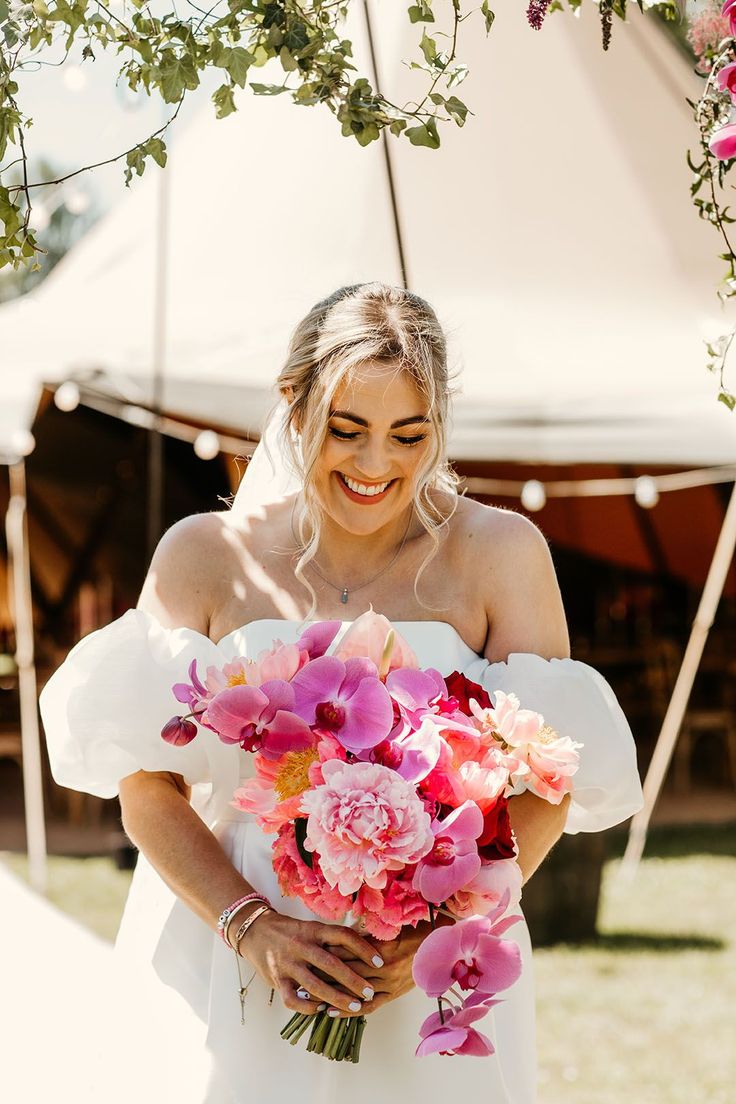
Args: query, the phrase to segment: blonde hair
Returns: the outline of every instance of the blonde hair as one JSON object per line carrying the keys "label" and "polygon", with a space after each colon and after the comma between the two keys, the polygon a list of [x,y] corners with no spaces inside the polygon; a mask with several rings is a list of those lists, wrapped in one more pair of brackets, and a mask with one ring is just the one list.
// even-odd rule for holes
{"label": "blonde hair", "polygon": [[[303,485],[305,512],[300,521],[301,554],[296,567],[296,575],[312,594],[310,617],[316,606],[316,593],[303,575],[304,569],[317,552],[323,512],[311,480],[326,437],[331,407],[337,388],[366,363],[395,364],[397,371],[408,372],[428,406],[428,418],[433,428],[433,445],[419,471],[414,498],[414,511],[431,539],[431,549],[419,567],[414,583],[414,595],[423,606],[417,592],[419,580],[439,548],[441,529],[448,523],[458,504],[457,477],[447,460],[447,438],[452,390],[449,376],[445,335],[431,306],[417,294],[378,281],[341,287],[315,305],[297,325],[290,339],[286,361],[276,381],[279,391],[290,398],[283,445]],[[431,491],[443,491],[450,495],[451,510],[442,512]],[[305,540],[308,522],[312,535]]]}

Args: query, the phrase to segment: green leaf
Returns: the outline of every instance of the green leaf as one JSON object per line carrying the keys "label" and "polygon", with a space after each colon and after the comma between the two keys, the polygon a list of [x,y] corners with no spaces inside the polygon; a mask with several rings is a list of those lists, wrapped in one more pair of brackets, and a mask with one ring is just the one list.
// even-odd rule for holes
{"label": "green leaf", "polygon": [[276,95],[289,91],[288,87],[284,85],[271,85],[251,82],[249,86],[256,95]]}
{"label": "green leaf", "polygon": [[236,111],[232,86],[225,84],[218,88],[212,96],[216,109],[216,117],[220,119],[224,118]]}
{"label": "green leaf", "polygon": [[224,65],[220,63],[221,67],[226,69],[235,84],[242,88],[245,88],[247,74],[254,61],[253,55],[248,51],[241,47],[234,47],[224,52],[229,55],[227,61]]}
{"label": "green leaf", "polygon": [[419,3],[411,5],[408,9],[410,21],[413,24],[420,22],[434,22],[435,18],[429,3],[420,1]]}
{"label": "green leaf", "polygon": [[0,24],[4,23],[8,19],[9,11],[8,6],[6,0],[0,0]]}
{"label": "green leaf", "polygon": [[736,406],[736,396],[728,392],[721,391],[718,396],[718,401],[724,404],[732,412]]}
{"label": "green leaf", "polygon": [[163,64],[159,65],[157,75],[162,95],[166,103],[173,103],[178,102],[185,90],[192,90],[198,88],[199,78],[194,63],[192,55],[188,54],[177,55],[171,50],[166,50]]}
{"label": "green leaf", "polygon": [[454,95],[445,100],[445,107],[458,126],[462,127],[465,123],[468,112],[467,106],[463,103]]}
{"label": "green leaf", "polygon": [[151,137],[145,144],[143,148],[144,155],[151,157],[161,168],[165,167],[167,159],[167,155],[165,143],[161,139],[156,137]]}
{"label": "green leaf", "polygon": [[495,19],[495,13],[490,9],[488,0],[483,0],[481,7],[481,12],[484,16],[486,33],[490,32],[492,25]]}
{"label": "green leaf", "polygon": [[313,865],[313,858],[312,853],[307,850],[304,845],[307,832],[308,818],[302,816],[294,819],[294,826],[295,840],[299,854],[306,865],[311,869]]}
{"label": "green leaf", "polygon": [[287,72],[292,72],[298,69],[299,67],[298,63],[291,52],[286,46],[282,46],[279,55],[279,59],[283,69]]}
{"label": "green leaf", "polygon": [[409,139],[412,145],[419,146],[423,146],[435,149],[440,147],[440,140],[434,120],[430,119],[424,124],[414,127],[410,127],[406,129],[405,134]]}
{"label": "green leaf", "polygon": [[420,42],[420,47],[427,63],[433,67],[436,63],[438,51],[435,40],[428,36],[425,29]]}

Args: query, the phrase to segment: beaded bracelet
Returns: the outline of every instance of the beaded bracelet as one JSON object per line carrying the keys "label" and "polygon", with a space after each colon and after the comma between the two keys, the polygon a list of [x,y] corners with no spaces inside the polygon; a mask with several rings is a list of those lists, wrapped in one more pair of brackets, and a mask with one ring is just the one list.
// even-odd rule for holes
{"label": "beaded bracelet", "polygon": [[243,896],[230,904],[223,912],[219,918],[217,924],[217,930],[224,943],[228,944],[225,934],[227,923],[235,909],[241,905],[253,900],[258,900],[264,902],[270,906],[270,902],[261,894],[256,892],[252,892]]}

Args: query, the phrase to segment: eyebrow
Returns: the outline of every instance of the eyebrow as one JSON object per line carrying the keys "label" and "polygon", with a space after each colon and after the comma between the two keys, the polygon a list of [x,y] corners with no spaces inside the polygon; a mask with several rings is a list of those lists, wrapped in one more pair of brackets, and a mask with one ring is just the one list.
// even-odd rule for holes
{"label": "eyebrow", "polygon": [[[364,419],[347,411],[336,410],[331,412],[330,417],[337,417],[354,422],[354,423],[368,429],[369,423]],[[428,419],[427,415],[419,415],[398,420],[392,423],[390,428],[395,429],[414,424],[423,423],[427,423]]]}

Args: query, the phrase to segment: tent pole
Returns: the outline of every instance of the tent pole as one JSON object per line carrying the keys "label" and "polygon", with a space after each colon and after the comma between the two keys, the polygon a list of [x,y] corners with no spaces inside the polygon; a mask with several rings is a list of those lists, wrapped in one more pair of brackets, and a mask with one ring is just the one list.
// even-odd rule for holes
{"label": "tent pole", "polygon": [[[409,289],[406,261],[395,189],[389,143],[388,131],[385,127],[380,135],[382,143],[386,168],[399,261],[402,282],[404,289]],[[370,54],[376,91],[379,92],[379,79],[378,68],[371,23],[368,0],[364,0],[363,6],[364,10]]]}
{"label": "tent pole", "polygon": [[731,495],[687,646],[643,786],[644,806],[632,819],[627,846],[622,863],[622,874],[633,876],[643,853],[650,819],[657,800],[673,753],[710,628],[713,622],[736,546],[736,482]]}
{"label": "tent pole", "polygon": [[7,543],[12,577],[11,588],[13,617],[16,640],[15,659],[18,671],[26,832],[30,883],[37,892],[45,895],[47,887],[47,858],[42,776],[42,769],[34,646],[33,613],[28,542],[25,464],[22,458],[9,465],[10,498],[6,518]]}
{"label": "tent pole", "polygon": [[149,561],[162,534],[163,524],[164,472],[163,411],[163,381],[166,353],[166,338],[168,279],[168,239],[170,170],[168,164],[160,170],[157,211],[157,227],[155,261],[155,287],[152,352],[153,370],[151,408],[153,417],[148,436],[148,500],[147,523],[147,550]]}

